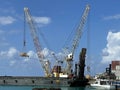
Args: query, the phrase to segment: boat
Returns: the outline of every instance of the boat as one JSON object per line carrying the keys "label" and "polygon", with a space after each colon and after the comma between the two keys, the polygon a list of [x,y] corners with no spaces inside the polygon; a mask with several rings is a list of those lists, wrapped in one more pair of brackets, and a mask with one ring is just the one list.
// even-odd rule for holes
{"label": "boat", "polygon": [[93,83],[89,85],[93,88],[95,88],[99,89],[97,88],[102,89],[108,89],[115,90],[116,88],[116,86],[112,84],[112,81],[105,79],[96,79],[94,83]]}

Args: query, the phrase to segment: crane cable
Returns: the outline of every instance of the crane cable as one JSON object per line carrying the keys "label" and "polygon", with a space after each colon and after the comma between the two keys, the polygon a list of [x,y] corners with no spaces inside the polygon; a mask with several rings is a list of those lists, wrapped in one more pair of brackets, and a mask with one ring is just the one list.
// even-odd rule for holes
{"label": "crane cable", "polygon": [[25,12],[24,15],[24,23],[23,36],[23,46],[22,53],[20,53],[20,56],[23,57],[29,57],[29,56],[26,52],[26,25]]}
{"label": "crane cable", "polygon": [[25,50],[26,44],[26,24],[25,13],[24,14],[24,30],[23,34],[24,32],[23,36],[24,34],[23,39],[23,46]]}

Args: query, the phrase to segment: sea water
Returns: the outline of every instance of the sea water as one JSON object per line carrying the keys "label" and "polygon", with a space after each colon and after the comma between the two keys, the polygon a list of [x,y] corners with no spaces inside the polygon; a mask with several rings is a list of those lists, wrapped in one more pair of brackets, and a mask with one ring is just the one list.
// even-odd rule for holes
{"label": "sea water", "polygon": [[[93,90],[93,88],[87,87],[83,88],[85,87],[46,87],[32,86],[0,86],[0,90],[33,90],[33,88],[60,88],[62,90]],[[95,90],[95,89],[94,88],[94,90]]]}

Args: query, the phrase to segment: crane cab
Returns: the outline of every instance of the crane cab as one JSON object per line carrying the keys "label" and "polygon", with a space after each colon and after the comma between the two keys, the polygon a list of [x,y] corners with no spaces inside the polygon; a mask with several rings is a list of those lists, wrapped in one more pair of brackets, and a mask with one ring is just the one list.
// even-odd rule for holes
{"label": "crane cab", "polygon": [[66,60],[68,61],[72,61],[73,59],[73,54],[71,53],[67,55]]}

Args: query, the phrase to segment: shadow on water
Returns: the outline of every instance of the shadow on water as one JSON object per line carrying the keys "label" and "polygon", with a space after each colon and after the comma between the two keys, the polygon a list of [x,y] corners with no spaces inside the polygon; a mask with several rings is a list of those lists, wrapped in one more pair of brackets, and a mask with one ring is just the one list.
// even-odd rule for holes
{"label": "shadow on water", "polygon": [[38,87],[39,88],[34,88],[31,90],[87,90],[89,89],[85,89],[84,87],[60,87],[48,88],[50,87],[46,88],[42,88]]}
{"label": "shadow on water", "polygon": [[[47,87],[33,86],[0,86],[0,90],[89,90],[93,90],[93,89],[81,87]],[[41,88],[42,88],[43,89],[41,89]],[[94,90],[95,90],[95,89],[94,88]]]}
{"label": "shadow on water", "polygon": [[31,90],[61,90],[61,88],[34,88]]}

